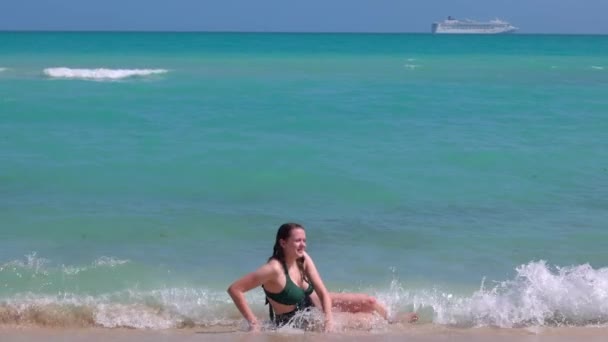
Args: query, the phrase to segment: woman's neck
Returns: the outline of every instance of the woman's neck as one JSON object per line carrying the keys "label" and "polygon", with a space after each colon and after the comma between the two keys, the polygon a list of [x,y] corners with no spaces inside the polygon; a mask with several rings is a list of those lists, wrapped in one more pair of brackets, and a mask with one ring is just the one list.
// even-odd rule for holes
{"label": "woman's neck", "polygon": [[285,256],[284,262],[285,262],[287,268],[289,268],[294,265],[296,264],[297,258],[298,257],[289,257]]}

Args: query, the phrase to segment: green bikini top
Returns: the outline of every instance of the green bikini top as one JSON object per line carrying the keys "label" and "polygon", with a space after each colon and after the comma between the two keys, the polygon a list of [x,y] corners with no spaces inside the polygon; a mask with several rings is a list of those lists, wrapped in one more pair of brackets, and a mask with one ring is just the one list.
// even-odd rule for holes
{"label": "green bikini top", "polygon": [[274,293],[268,292],[264,287],[264,291],[267,297],[281,304],[286,305],[295,305],[303,301],[305,297],[311,295],[314,290],[313,285],[309,283],[309,287],[305,290],[300,287],[292,281],[289,275],[286,265],[282,263],[286,278],[286,285],[280,293]]}

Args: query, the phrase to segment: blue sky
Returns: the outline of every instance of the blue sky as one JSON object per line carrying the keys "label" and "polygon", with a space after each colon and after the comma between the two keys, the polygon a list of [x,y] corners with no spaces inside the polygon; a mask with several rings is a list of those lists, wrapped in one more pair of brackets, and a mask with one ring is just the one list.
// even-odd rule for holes
{"label": "blue sky", "polygon": [[450,15],[460,18],[483,20],[498,18],[504,19],[519,27],[521,33],[583,33],[608,34],[608,0],[308,0],[304,1],[286,0],[0,0],[0,30],[112,30],[233,31],[362,32],[429,32],[431,23]]}

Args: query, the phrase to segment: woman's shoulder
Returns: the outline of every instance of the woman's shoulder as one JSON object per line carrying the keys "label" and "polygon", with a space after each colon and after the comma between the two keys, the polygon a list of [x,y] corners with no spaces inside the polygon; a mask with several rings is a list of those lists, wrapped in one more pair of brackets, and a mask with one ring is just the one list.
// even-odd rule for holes
{"label": "woman's shoulder", "polygon": [[277,260],[271,259],[264,264],[255,271],[256,275],[258,279],[266,279],[266,280],[275,278],[280,274],[281,270],[280,264]]}
{"label": "woman's shoulder", "polygon": [[304,265],[306,265],[310,263],[313,263],[312,259],[308,253],[307,252],[303,252]]}
{"label": "woman's shoulder", "polygon": [[265,264],[275,270],[279,271],[282,270],[282,266],[280,261],[278,259],[272,258],[268,260],[269,261]]}

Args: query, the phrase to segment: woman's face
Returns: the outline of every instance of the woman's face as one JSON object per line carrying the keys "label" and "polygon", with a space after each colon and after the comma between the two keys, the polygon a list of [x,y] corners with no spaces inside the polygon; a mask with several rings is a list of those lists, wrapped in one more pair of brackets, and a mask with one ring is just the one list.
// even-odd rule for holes
{"label": "woman's face", "polygon": [[285,240],[281,240],[281,244],[284,250],[285,256],[289,256],[299,258],[303,256],[306,249],[306,237],[305,230],[300,228],[295,228],[291,230],[291,234],[289,238]]}

